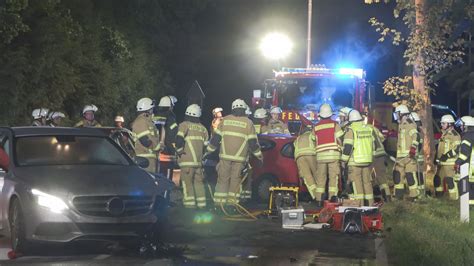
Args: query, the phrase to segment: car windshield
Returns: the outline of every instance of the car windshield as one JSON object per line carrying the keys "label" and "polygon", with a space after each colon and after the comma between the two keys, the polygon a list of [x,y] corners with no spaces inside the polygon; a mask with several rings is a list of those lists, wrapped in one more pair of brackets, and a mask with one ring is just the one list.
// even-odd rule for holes
{"label": "car windshield", "polygon": [[16,139],[15,150],[15,155],[17,166],[33,166],[56,165],[129,165],[130,163],[123,153],[106,137],[80,136],[61,135],[59,136],[44,136],[22,137]]}

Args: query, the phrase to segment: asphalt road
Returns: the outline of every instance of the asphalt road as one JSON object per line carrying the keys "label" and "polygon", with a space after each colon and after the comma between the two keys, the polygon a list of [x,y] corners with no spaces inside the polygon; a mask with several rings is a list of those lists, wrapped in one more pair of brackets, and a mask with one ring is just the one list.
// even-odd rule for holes
{"label": "asphalt road", "polygon": [[209,224],[195,224],[195,214],[180,208],[170,210],[169,221],[162,229],[159,237],[161,241],[156,251],[145,254],[118,247],[106,247],[101,243],[82,243],[66,246],[42,246],[34,256],[21,257],[14,260],[8,260],[6,255],[9,250],[9,240],[5,237],[0,237],[0,264],[33,265],[180,265],[184,264],[193,265],[215,265],[228,264],[251,265],[364,265],[381,264],[379,257],[385,255],[380,253],[376,245],[380,246],[380,239],[369,235],[348,235],[326,229],[320,230],[290,230],[281,228],[281,222],[277,220],[262,219],[255,221],[228,221],[214,216]]}

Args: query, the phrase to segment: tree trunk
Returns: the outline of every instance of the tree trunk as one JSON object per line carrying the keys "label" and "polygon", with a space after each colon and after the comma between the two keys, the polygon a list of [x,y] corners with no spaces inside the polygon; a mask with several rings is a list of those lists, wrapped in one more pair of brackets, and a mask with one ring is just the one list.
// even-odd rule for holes
{"label": "tree trunk", "polygon": [[[434,146],[435,148],[434,142],[433,123],[430,93],[428,86],[426,84],[426,79],[424,75],[419,72],[420,66],[423,62],[422,54],[419,54],[415,64],[413,67],[413,82],[414,88],[422,98],[421,110],[420,108],[419,113],[423,125],[422,129],[424,134],[423,144],[423,149],[425,157],[425,171],[432,172],[434,169],[433,161],[434,157]],[[423,12],[425,9],[425,0],[415,0],[416,12],[416,19],[417,31],[423,28],[424,18]]]}

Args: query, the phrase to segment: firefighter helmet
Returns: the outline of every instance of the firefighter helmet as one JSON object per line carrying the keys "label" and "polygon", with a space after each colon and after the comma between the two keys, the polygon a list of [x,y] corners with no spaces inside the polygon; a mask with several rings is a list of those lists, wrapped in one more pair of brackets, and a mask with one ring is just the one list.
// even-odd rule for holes
{"label": "firefighter helmet", "polygon": [[441,121],[439,122],[444,123],[455,123],[454,117],[452,115],[448,114],[447,115],[443,115],[441,118]]}
{"label": "firefighter helmet", "polygon": [[256,110],[255,110],[254,114],[254,118],[259,119],[263,119],[267,117],[267,110],[264,109],[264,108],[260,108]]}
{"label": "firefighter helmet", "polygon": [[416,112],[411,112],[411,116],[412,120],[416,122],[420,122],[421,120],[419,116]]}
{"label": "firefighter helmet", "polygon": [[319,112],[319,116],[324,119],[324,118],[328,118],[332,116],[333,114],[331,106],[329,104],[325,103],[320,106]]}
{"label": "firefighter helmet", "polygon": [[48,115],[49,110],[45,108],[40,108],[33,110],[32,115],[34,119],[46,118]]}
{"label": "firefighter helmet", "polygon": [[282,109],[281,108],[277,106],[272,106],[274,107],[271,107],[270,113],[273,114],[280,114],[282,113]]}
{"label": "firefighter helmet", "polygon": [[48,116],[48,120],[53,120],[57,118],[65,118],[65,114],[64,113],[55,111],[56,112],[51,112]]}
{"label": "firefighter helmet", "polygon": [[114,120],[114,122],[120,122],[124,123],[125,121],[124,122],[124,117],[122,116],[116,116]]}
{"label": "firefighter helmet", "polygon": [[201,109],[199,105],[195,104],[192,104],[188,106],[185,112],[185,115],[193,117],[197,117],[197,118],[201,117]]}
{"label": "firefighter helmet", "polygon": [[461,122],[464,126],[474,126],[474,118],[470,116],[464,116],[460,118]]}
{"label": "firefighter helmet", "polygon": [[358,121],[364,120],[363,119],[359,111],[355,110],[351,110],[349,113],[349,122],[353,122]]}
{"label": "firefighter helmet", "polygon": [[163,96],[160,100],[158,106],[161,107],[172,107],[173,105],[172,100],[170,96]]}
{"label": "firefighter helmet", "polygon": [[147,111],[152,109],[156,106],[155,105],[154,101],[149,98],[141,98],[137,103],[137,111]]}
{"label": "firefighter helmet", "polygon": [[402,104],[400,105],[399,105],[395,108],[395,112],[397,112],[401,114],[410,114],[410,112],[407,106]]}
{"label": "firefighter helmet", "polygon": [[244,100],[240,99],[237,99],[232,102],[232,110],[239,108],[247,109],[247,105]]}
{"label": "firefighter helmet", "polygon": [[95,113],[96,112],[98,111],[98,107],[92,104],[84,106],[82,114],[84,115],[85,113],[90,111]]}
{"label": "firefighter helmet", "polygon": [[342,107],[344,108],[339,109],[339,115],[342,116],[348,116],[349,114],[352,110],[351,108],[347,107]]}
{"label": "firefighter helmet", "polygon": [[212,114],[215,116],[217,113],[222,112],[223,112],[223,108],[219,107],[217,107],[212,110]]}

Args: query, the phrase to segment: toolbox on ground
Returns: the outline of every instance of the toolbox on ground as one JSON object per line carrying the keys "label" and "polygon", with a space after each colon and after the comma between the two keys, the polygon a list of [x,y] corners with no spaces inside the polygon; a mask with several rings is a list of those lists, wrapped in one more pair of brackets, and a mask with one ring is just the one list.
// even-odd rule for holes
{"label": "toolbox on ground", "polygon": [[281,212],[282,223],[282,227],[286,229],[303,229],[303,225],[305,217],[304,213],[304,209],[300,207],[301,208],[290,208],[282,209]]}

